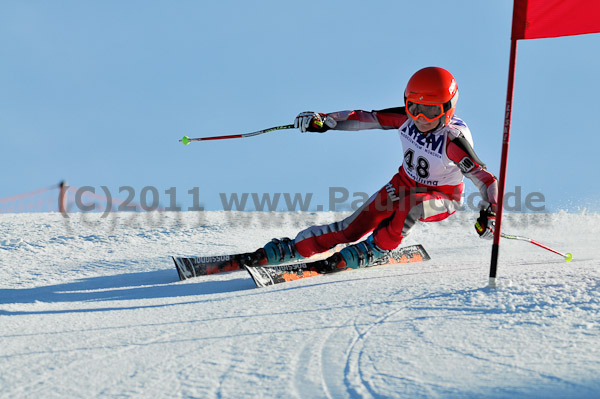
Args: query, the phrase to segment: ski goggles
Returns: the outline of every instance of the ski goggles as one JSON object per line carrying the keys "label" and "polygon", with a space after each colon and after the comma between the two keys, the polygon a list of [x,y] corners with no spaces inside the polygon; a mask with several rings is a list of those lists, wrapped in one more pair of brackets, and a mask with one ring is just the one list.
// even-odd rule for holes
{"label": "ski goggles", "polygon": [[419,103],[412,101],[407,101],[406,105],[406,109],[411,118],[416,119],[420,116],[422,116],[429,122],[439,119],[445,113],[443,104],[425,104]]}

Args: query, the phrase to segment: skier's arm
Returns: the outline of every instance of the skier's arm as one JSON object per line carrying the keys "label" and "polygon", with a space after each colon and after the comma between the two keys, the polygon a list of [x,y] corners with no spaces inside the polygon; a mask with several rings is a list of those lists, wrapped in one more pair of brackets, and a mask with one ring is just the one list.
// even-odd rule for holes
{"label": "skier's arm", "polygon": [[318,132],[322,133],[328,130],[348,130],[354,131],[370,129],[398,129],[407,119],[404,107],[398,107],[381,110],[365,111],[361,110],[345,111],[341,111],[329,113],[319,113],[305,112],[300,114],[296,119],[295,125],[301,129],[301,131]]}
{"label": "skier's arm", "polygon": [[449,159],[455,163],[459,167],[463,174],[471,180],[479,190],[483,200],[487,203],[491,205],[491,210],[495,212],[498,199],[498,184],[497,180],[493,174],[486,170],[486,166],[478,157],[475,153],[471,145],[463,135],[459,134],[458,136],[448,142],[446,153]]}
{"label": "skier's arm", "polygon": [[352,131],[371,129],[397,129],[408,119],[404,107],[397,107],[380,110],[366,111],[361,110],[347,111],[343,111],[327,114],[327,117],[333,118],[337,123],[333,130],[354,130]]}

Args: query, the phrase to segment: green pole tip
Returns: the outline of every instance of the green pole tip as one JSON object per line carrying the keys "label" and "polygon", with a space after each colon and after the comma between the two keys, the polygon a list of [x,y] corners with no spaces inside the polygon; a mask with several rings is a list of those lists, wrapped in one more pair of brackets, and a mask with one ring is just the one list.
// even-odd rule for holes
{"label": "green pole tip", "polygon": [[184,136],[181,141],[183,141],[181,142],[185,145],[187,145],[191,142],[190,141],[188,136]]}
{"label": "green pole tip", "polygon": [[573,257],[574,256],[570,253],[566,253],[565,260],[567,262],[568,262],[572,261]]}

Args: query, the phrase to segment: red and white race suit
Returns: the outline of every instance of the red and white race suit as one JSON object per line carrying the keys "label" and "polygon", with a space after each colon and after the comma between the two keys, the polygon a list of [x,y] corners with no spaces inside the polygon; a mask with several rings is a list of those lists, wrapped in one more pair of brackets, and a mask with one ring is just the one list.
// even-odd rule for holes
{"label": "red and white race suit", "polygon": [[375,111],[343,111],[326,114],[337,122],[336,130],[397,129],[402,143],[403,151],[403,161],[398,171],[386,185],[377,192],[359,209],[342,221],[320,226],[314,226],[300,232],[295,239],[297,252],[306,257],[328,250],[338,244],[354,242],[371,232],[376,245],[383,249],[395,249],[409,233],[418,220],[426,222],[440,221],[452,215],[462,204],[462,196],[464,189],[463,176],[467,177],[478,187],[483,200],[496,207],[498,191],[497,180],[485,167],[474,152],[470,130],[460,118],[454,116],[450,123],[426,134],[419,132],[411,119],[406,116],[404,107]]}

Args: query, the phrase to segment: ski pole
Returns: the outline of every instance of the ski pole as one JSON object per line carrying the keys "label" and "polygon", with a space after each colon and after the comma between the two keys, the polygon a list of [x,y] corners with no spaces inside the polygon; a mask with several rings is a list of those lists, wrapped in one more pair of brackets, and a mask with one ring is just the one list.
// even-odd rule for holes
{"label": "ski pole", "polygon": [[532,239],[520,236],[501,233],[501,237],[507,239],[511,239],[525,241],[538,246],[542,248],[557,254],[561,256],[566,259],[564,261],[569,262],[573,259],[573,255],[570,253],[562,253],[549,247],[538,242]]}
{"label": "ski pole", "polygon": [[255,136],[275,131],[294,128],[293,124],[278,126],[254,132],[241,134],[220,136],[209,137],[199,138],[190,138],[187,136],[185,136],[178,141],[186,145],[193,141],[200,141],[217,140],[228,139],[243,138]]}

